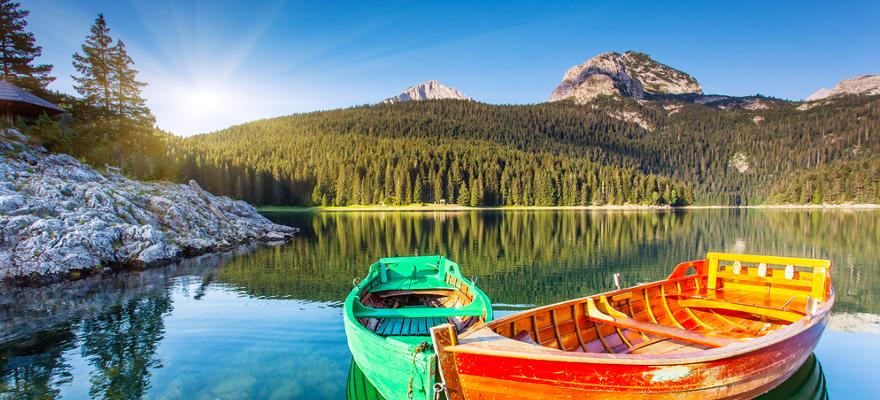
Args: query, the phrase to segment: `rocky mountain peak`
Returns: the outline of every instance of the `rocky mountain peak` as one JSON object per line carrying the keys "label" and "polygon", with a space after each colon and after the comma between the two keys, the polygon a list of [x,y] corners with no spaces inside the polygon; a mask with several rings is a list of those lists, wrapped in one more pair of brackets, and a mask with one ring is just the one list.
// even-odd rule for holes
{"label": "rocky mountain peak", "polygon": [[412,86],[408,88],[398,95],[384,100],[383,103],[396,103],[410,101],[417,101],[441,99],[473,100],[456,89],[445,85],[436,80],[430,80],[420,84]]}
{"label": "rocky mountain peak", "polygon": [[565,74],[561,83],[555,88],[550,97],[550,102],[571,98],[579,102],[586,102],[600,95],[616,95],[641,99],[647,95],[676,94],[702,94],[702,89],[696,79],[683,72],[656,61],[643,52],[628,51],[622,54],[615,52],[608,52],[600,54],[579,65],[570,68]]}
{"label": "rocky mountain peak", "polygon": [[815,101],[831,97],[846,95],[880,95],[880,75],[863,75],[841,81],[831,89],[821,88],[805,99],[808,101]]}

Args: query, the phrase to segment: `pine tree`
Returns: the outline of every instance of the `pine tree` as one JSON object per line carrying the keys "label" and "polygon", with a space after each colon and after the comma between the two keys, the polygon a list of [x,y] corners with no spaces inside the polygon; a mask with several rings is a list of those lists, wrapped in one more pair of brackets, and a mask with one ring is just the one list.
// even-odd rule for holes
{"label": "pine tree", "polygon": [[46,86],[56,78],[50,76],[52,65],[44,64],[33,64],[35,58],[41,55],[42,47],[36,45],[34,34],[26,30],[27,24],[26,18],[29,14],[28,10],[21,9],[20,3],[8,0],[0,0],[0,77],[5,80],[36,93],[45,96]]}
{"label": "pine tree", "polygon": [[111,89],[111,107],[116,114],[121,115],[143,126],[151,126],[155,123],[155,119],[146,104],[146,100],[142,97],[141,90],[147,84],[136,79],[138,71],[133,68],[134,62],[127,52],[124,42],[120,39],[111,49],[110,68],[110,76],[113,87]]}
{"label": "pine tree", "polygon": [[419,176],[417,176],[415,182],[413,192],[413,203],[421,203],[423,194],[422,193],[423,189],[422,180]]}
{"label": "pine tree", "polygon": [[95,22],[90,29],[90,33],[81,47],[83,54],[76,53],[73,57],[73,65],[80,76],[72,76],[76,83],[74,86],[78,93],[83,96],[87,104],[94,107],[110,110],[113,105],[113,56],[114,50],[112,44],[113,40],[103,14],[99,14]]}

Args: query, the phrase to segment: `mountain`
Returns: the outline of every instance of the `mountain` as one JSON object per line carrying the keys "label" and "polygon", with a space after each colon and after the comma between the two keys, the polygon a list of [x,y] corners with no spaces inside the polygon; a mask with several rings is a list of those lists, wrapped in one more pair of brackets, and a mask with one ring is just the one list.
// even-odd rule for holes
{"label": "mountain", "polygon": [[[800,112],[796,103],[777,103],[756,96],[750,106],[724,108],[671,98],[647,101],[623,97],[595,99],[587,106],[568,101],[523,105],[498,105],[452,100],[382,104],[287,116],[239,125],[218,132],[182,139],[173,146],[182,166],[182,178],[195,179],[209,191],[259,204],[308,205],[402,204],[441,202],[489,206],[526,205],[683,204],[761,204],[770,199],[833,202],[851,201],[880,203],[880,178],[871,175],[865,158],[880,153],[880,135],[869,134],[880,130],[880,97],[844,97]],[[833,168],[835,174],[820,182],[823,168]],[[799,186],[780,185],[787,182],[803,182]]]}
{"label": "mountain", "polygon": [[834,101],[803,103],[761,96],[706,95],[694,77],[653,60],[647,54],[632,52],[601,54],[569,70],[547,103],[527,105],[496,105],[448,99],[468,99],[463,94],[436,81],[426,82],[380,104],[281,117],[234,126],[214,133],[178,140],[174,154],[182,168],[182,178],[198,180],[210,191],[264,205],[345,205],[441,202],[483,206],[539,205],[548,206],[640,204],[645,205],[713,204],[744,205],[772,202],[880,202],[880,180],[875,173],[880,136],[868,134],[880,130],[880,96],[844,96]]}
{"label": "mountain", "polygon": [[385,100],[382,102],[390,104],[411,101],[436,100],[443,99],[468,100],[473,100],[456,89],[445,85],[436,80],[430,80],[420,84],[412,86],[408,88],[398,95]]}
{"label": "mountain", "polygon": [[688,74],[656,61],[646,54],[632,51],[628,51],[622,54],[615,52],[602,53],[566,71],[562,81],[553,91],[549,100],[556,101],[572,98],[577,102],[587,102],[601,95],[615,95],[640,99],[653,95],[702,94],[702,89],[697,80]]}
{"label": "mountain", "polygon": [[837,96],[848,95],[880,95],[880,75],[863,75],[841,81],[831,89],[821,88],[806,98],[806,101],[815,101]]}

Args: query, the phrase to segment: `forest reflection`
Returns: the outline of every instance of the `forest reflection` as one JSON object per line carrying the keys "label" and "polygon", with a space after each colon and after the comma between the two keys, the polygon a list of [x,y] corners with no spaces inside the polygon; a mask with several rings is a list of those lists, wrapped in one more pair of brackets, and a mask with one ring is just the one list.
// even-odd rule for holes
{"label": "forest reflection", "polygon": [[[388,255],[443,254],[459,262],[502,310],[554,302],[612,288],[611,274],[621,272],[625,285],[664,278],[678,261],[700,258],[708,251],[748,252],[830,258],[835,262],[832,273],[838,297],[833,314],[856,314],[847,327],[856,330],[880,320],[880,247],[880,211],[799,211],[715,209],[659,212],[519,211],[513,212],[299,213],[271,214],[271,219],[303,229],[291,243],[187,260],[175,266],[36,289],[0,289],[0,399],[35,399],[79,396],[100,399],[130,399],[161,396],[228,397],[262,397],[272,390],[287,393],[288,399],[314,392],[314,385],[322,385],[322,398],[336,398],[343,393],[347,360],[334,356],[347,353],[337,307],[352,283],[374,260]],[[811,383],[787,386],[786,393],[826,393],[820,365],[814,360],[801,375]],[[182,353],[197,360],[199,376],[172,356]],[[227,336],[192,335],[186,331],[211,332],[225,327]],[[229,305],[241,304],[246,313],[229,313]],[[323,366],[319,369],[299,369],[302,362]],[[167,328],[170,316],[177,316],[175,329]],[[200,350],[189,352],[196,339]]]}
{"label": "forest reflection", "polygon": [[78,349],[82,356],[91,366],[89,397],[95,399],[140,399],[149,389],[152,369],[161,367],[161,363],[156,356],[156,349],[164,333],[163,315],[171,310],[170,297],[165,293],[136,298],[114,306],[93,318],[85,319],[79,324],[71,324],[34,336],[32,340],[16,343],[0,350],[0,393],[4,398],[27,399],[56,398],[59,394],[59,387],[71,382],[70,364],[62,355],[66,352]]}
{"label": "forest reflection", "polygon": [[259,250],[234,259],[221,270],[215,279],[235,286],[252,296],[336,301],[341,299],[355,277],[359,277],[374,260],[390,255],[441,254],[456,260],[467,274],[474,274],[496,304],[545,304],[612,288],[611,274],[619,271],[626,285],[664,278],[678,262],[702,258],[707,251],[749,252],[780,255],[829,258],[835,262],[832,273],[839,300],[834,310],[880,314],[880,256],[880,211],[712,209],[662,212],[518,211],[371,213],[288,213],[268,214],[275,221],[301,227],[304,232],[289,245]]}

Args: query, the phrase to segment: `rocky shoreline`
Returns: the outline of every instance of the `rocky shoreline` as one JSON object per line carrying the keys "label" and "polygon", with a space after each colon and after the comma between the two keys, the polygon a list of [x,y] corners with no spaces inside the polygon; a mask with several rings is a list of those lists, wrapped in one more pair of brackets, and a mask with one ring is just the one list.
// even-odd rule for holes
{"label": "rocky shoreline", "polygon": [[102,174],[68,155],[48,153],[44,148],[29,144],[26,137],[12,129],[3,131],[0,140],[0,281],[17,286],[41,285],[113,271],[154,267],[170,264],[182,258],[231,249],[242,244],[257,242],[287,242],[298,229],[272,223],[249,204],[205,192],[193,180],[188,184],[159,183],[134,181],[117,174]]}

